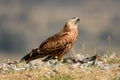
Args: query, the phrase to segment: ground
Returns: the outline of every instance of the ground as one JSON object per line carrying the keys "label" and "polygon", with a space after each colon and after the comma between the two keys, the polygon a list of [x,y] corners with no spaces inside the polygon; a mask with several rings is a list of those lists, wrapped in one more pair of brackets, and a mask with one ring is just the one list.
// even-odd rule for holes
{"label": "ground", "polygon": [[92,62],[89,62],[82,64],[78,62],[77,63],[73,63],[69,61],[65,63],[60,63],[56,61],[58,60],[50,60],[49,62],[45,62],[45,63],[40,60],[37,60],[32,62],[28,64],[15,62],[14,60],[14,62],[2,63],[0,65],[0,80],[120,80],[120,56],[118,55],[106,55],[102,56],[98,59],[96,61],[94,65],[92,65]]}

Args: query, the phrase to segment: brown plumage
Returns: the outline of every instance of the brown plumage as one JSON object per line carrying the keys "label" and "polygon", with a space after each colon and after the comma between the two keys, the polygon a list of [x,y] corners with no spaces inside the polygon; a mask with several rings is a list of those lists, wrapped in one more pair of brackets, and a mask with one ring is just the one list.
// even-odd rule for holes
{"label": "brown plumage", "polygon": [[53,58],[57,58],[59,61],[63,59],[63,57],[71,48],[75,42],[77,38],[78,34],[78,30],[77,28],[79,20],[79,18],[77,17],[73,17],[73,18],[68,20],[65,25],[65,26],[62,31],[50,37],[41,43],[41,45],[37,48],[32,50],[32,51],[20,60],[23,61],[23,60],[27,62],[27,63],[31,61],[32,60],[39,58],[41,58],[47,56],[44,61],[46,61],[50,59],[50,58],[55,59]]}

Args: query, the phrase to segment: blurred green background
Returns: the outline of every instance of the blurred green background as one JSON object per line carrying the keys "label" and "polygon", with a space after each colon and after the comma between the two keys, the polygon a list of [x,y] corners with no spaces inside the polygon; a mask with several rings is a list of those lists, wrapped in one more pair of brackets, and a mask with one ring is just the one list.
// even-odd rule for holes
{"label": "blurred green background", "polygon": [[[78,53],[85,54],[83,53],[90,54],[97,53],[102,54],[107,53],[107,52],[119,54],[120,52],[120,0],[0,0],[0,61],[2,62],[8,59],[19,59],[26,54],[32,49],[38,47],[41,42],[50,36],[58,32],[63,28],[65,23],[68,19],[73,17],[76,16],[80,17],[79,32],[79,36],[77,41],[74,47],[76,53]],[[82,51],[84,50],[85,52]]]}

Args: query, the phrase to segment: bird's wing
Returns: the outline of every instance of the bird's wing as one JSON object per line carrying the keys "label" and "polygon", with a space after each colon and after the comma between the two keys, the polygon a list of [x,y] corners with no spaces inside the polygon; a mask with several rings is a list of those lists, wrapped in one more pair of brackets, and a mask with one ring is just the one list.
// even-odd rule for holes
{"label": "bird's wing", "polygon": [[69,33],[70,32],[66,32],[64,33],[60,33],[53,36],[44,41],[39,47],[41,54],[43,51],[44,55],[46,53],[52,52],[58,50],[60,50],[61,48],[61,50],[65,48],[66,46],[66,45],[70,44]]}

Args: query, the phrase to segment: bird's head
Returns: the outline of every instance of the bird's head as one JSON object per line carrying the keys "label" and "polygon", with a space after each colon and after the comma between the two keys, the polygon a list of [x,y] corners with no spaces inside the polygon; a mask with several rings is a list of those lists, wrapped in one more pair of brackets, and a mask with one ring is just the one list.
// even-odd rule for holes
{"label": "bird's head", "polygon": [[78,22],[80,21],[79,17],[74,17],[70,19],[66,22],[70,25],[73,26],[78,26]]}
{"label": "bird's head", "polygon": [[80,19],[78,18],[80,17],[74,17],[72,18],[67,21],[63,30],[64,32],[68,31],[66,32],[70,31],[77,30],[78,24]]}

